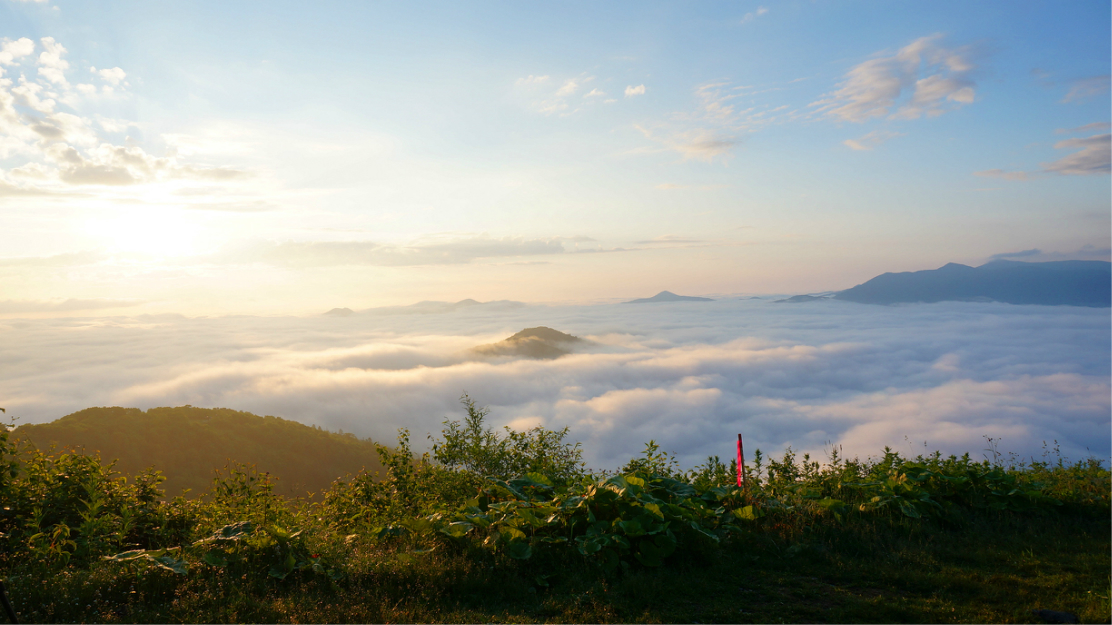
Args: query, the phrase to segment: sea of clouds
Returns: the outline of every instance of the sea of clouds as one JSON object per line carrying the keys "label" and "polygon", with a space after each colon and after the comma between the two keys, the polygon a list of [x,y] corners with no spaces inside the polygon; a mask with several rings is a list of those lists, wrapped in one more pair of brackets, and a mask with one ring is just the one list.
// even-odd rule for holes
{"label": "sea of clouds", "polygon": [[[883,307],[829,300],[797,304],[737,299],[636,305],[549,306],[496,303],[458,308],[430,306],[372,310],[348,316],[188,318],[174,315],[0,320],[0,404],[21,423],[45,422],[93,405],[225,407],[276,416],[390,442],[400,427],[409,428],[419,449],[446,418],[461,419],[460,395],[465,392],[490,409],[492,426],[568,428],[593,468],[615,468],[654,440],[689,467],[712,455],[731,458],[738,432],[745,435],[747,449],[778,453],[788,446],[822,457],[835,444],[847,455],[877,456],[885,445],[912,455],[934,449],[982,458],[991,436],[1003,451],[1037,459],[1056,441],[1065,457],[1109,459],[1112,434],[1112,327],[1109,309],[950,302]],[[474,359],[467,350],[539,324],[594,341],[579,352],[553,360]]]}

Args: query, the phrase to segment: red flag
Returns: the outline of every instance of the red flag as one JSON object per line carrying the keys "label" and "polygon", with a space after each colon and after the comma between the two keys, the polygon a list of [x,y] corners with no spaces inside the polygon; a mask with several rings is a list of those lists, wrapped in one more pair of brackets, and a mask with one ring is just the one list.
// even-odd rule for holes
{"label": "red flag", "polygon": [[737,451],[737,484],[740,488],[743,484],[744,470],[743,438],[739,432],[738,436]]}

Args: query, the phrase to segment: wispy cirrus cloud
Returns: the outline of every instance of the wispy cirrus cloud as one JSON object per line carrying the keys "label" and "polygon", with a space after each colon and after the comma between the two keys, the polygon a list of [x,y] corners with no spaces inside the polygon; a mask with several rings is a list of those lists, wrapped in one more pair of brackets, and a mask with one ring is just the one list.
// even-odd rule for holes
{"label": "wispy cirrus cloud", "polygon": [[762,16],[766,15],[769,11],[766,7],[760,6],[754,11],[749,12],[744,15],[740,21],[740,24],[746,24],[751,22]]}
{"label": "wispy cirrus cloud", "polygon": [[709,162],[718,157],[725,156],[740,140],[710,128],[696,128],[680,131],[671,131],[664,135],[638,125],[634,127],[647,138],[661,144],[667,149],[678,153],[686,160],[699,160]]}
{"label": "wispy cirrus cloud", "polygon": [[[1067,175],[1071,176],[1094,175],[1106,175],[1112,172],[1112,135],[1106,133],[1091,136],[1067,139],[1056,142],[1053,147],[1060,150],[1074,150],[1071,154],[1050,162],[1041,163],[1039,171],[1031,171],[992,169],[973,172],[976,176],[1015,181],[1028,181],[1044,175]],[[1096,129],[1107,129],[1109,125],[1103,121],[1071,129],[1060,129],[1055,132],[1059,134],[1086,132]]]}
{"label": "wispy cirrus cloud", "polygon": [[1108,95],[1112,82],[1112,78],[1108,75],[1102,75],[1073,80],[1070,83],[1070,89],[1060,102],[1065,103],[1077,103],[1087,100],[1092,97],[1100,95]]}
{"label": "wispy cirrus cloud", "polygon": [[[560,79],[547,75],[531,75],[516,80],[515,84],[519,92],[531,98],[529,107],[536,112],[546,115],[569,116],[605,98],[606,94],[602,89],[592,86],[598,77],[587,73]],[[614,103],[612,99],[605,99],[605,103]]]}
{"label": "wispy cirrus cloud", "polygon": [[1095,122],[1078,127],[1059,129],[1055,130],[1055,134],[1076,134],[1095,131],[1106,130],[1112,129],[1112,124],[1105,122]]}
{"label": "wispy cirrus cloud", "polygon": [[1101,134],[1083,138],[1068,139],[1055,143],[1054,148],[1059,149],[1073,149],[1078,151],[1052,162],[1041,164],[1042,170],[1050,173],[1066,175],[1084,175],[1109,174],[1112,170],[1112,137],[1108,134]]}
{"label": "wispy cirrus cloud", "polygon": [[870,132],[863,136],[856,139],[847,139],[842,143],[854,151],[867,151],[871,150],[892,138],[903,136],[903,133],[879,130]]}
{"label": "wispy cirrus cloud", "polygon": [[976,84],[972,77],[976,68],[973,50],[968,47],[953,48],[941,45],[942,34],[919,38],[890,56],[880,56],[856,65],[845,76],[839,88],[811,104],[821,115],[834,120],[858,123],[877,118],[914,119],[939,115],[974,102],[976,95]]}
{"label": "wispy cirrus cloud", "polygon": [[1000,169],[990,169],[988,170],[976,171],[973,175],[980,177],[1000,179],[1014,181],[1025,181],[1033,178],[1034,174],[1022,171],[1008,171]]}
{"label": "wispy cirrus cloud", "polygon": [[482,259],[562,254],[566,251],[560,239],[528,239],[521,237],[501,237],[476,236],[436,240],[415,241],[409,244],[388,244],[369,241],[313,241],[257,242],[224,251],[210,258],[213,263],[259,263],[290,267],[317,267],[353,265],[404,266],[463,264]]}
{"label": "wispy cirrus cloud", "polygon": [[662,146],[664,150],[678,153],[686,160],[713,161],[717,158],[726,158],[745,135],[795,114],[785,105],[775,107],[756,103],[752,97],[755,92],[768,91],[747,85],[736,85],[722,80],[698,85],[693,92],[696,104],[693,110],[674,113],[664,120],[633,125],[643,136]]}

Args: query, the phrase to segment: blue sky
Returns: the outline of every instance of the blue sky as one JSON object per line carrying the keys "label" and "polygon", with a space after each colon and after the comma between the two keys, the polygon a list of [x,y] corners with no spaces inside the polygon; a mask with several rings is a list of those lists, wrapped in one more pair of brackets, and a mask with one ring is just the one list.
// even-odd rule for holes
{"label": "blue sky", "polygon": [[564,3],[540,7],[519,3],[288,3],[0,2],[0,229],[10,235],[0,258],[0,296],[22,311],[50,311],[66,300],[193,314],[297,312],[467,298],[580,303],[650,294],[663,289],[692,294],[789,293],[848,288],[881,272],[933,268],[952,261],[978,265],[996,254],[1038,249],[1028,260],[1109,257],[1109,7],[1107,3],[1003,2]]}

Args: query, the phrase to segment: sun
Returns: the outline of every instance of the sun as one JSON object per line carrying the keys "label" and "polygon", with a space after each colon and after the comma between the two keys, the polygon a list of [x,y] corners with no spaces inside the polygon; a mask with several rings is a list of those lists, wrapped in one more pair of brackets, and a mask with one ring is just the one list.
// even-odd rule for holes
{"label": "sun", "polygon": [[134,253],[158,257],[186,256],[199,253],[198,247],[202,240],[202,229],[195,217],[178,208],[158,206],[138,206],[115,209],[109,214],[86,222],[85,233],[109,253]]}

